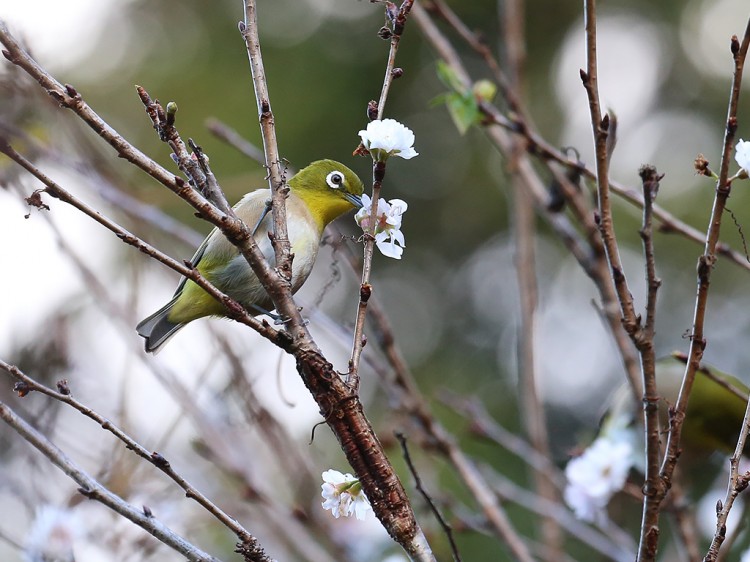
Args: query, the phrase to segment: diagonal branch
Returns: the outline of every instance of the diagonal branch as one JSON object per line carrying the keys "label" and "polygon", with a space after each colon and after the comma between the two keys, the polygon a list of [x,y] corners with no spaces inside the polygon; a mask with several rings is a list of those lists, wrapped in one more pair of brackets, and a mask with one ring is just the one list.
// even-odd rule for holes
{"label": "diagonal branch", "polygon": [[0,401],[0,419],[14,430],[44,455],[56,466],[79,485],[79,492],[86,497],[97,501],[118,513],[143,529],[163,543],[181,554],[188,560],[195,562],[220,562],[218,559],[204,552],[171,530],[150,514],[138,509],[110,491],[78,466],[61,450],[33,427],[20,417],[7,405]]}
{"label": "diagonal branch", "polygon": [[[35,391],[66,404],[97,423],[104,429],[108,431],[125,444],[126,448],[130,450],[153,465],[164,473],[185,491],[186,497],[193,499],[225,526],[237,535],[242,544],[256,546],[262,554],[263,550],[258,544],[257,540],[235,519],[228,515],[177,472],[163,455],[157,452],[150,452],[117,426],[100,414],[75,399],[67,386],[61,387],[62,391],[55,391],[39,383],[16,367],[0,359],[0,368],[8,373],[22,385],[24,395],[29,392]],[[270,558],[264,554],[256,558],[257,562],[270,562]]]}
{"label": "diagonal branch", "polygon": [[[196,208],[200,217],[209,220],[237,247],[248,261],[281,314],[291,319],[286,331],[274,331],[274,343],[296,357],[298,371],[336,437],[350,464],[359,478],[376,514],[389,533],[414,560],[434,561],[429,544],[417,523],[406,493],[381,444],[365,415],[360,401],[319,350],[306,328],[287,287],[279,279],[278,273],[271,268],[258,248],[247,225],[220,211],[186,181],[171,174],[143,155],[105,122],[86,104],[74,88],[62,86],[34,61],[8,32],[4,24],[0,23],[0,40],[7,49],[2,54],[37,80],[58,103],[73,111],[114,148],[119,155],[146,171]],[[177,269],[220,300],[222,295],[211,291],[210,284],[199,282],[200,278],[183,269]],[[143,250],[152,248],[123,230],[125,241]],[[261,321],[259,325],[263,330],[270,328]],[[247,313],[240,307],[239,317]],[[230,307],[233,301],[221,300]]]}
{"label": "diagonal branch", "polygon": [[[698,284],[690,349],[681,388],[670,424],[666,455],[661,468],[661,476],[668,486],[671,480],[680,450],[680,438],[688,402],[696,372],[699,368],[706,344],[704,328],[711,272],[717,260],[716,249],[720,233],[721,221],[731,189],[731,182],[728,178],[731,155],[737,127],[737,115],[743,72],[750,42],[750,19],[748,19],[742,43],[733,35],[731,42],[731,50],[734,61],[734,70],[728,105],[726,126],[722,154],[721,166],[703,254],[698,260]],[[747,486],[749,480],[738,475],[738,464],[748,432],[750,420],[750,402],[744,417],[742,429],[735,453],[730,462],[730,477],[725,504],[717,515],[717,529],[705,560],[714,560],[724,539],[726,527],[725,523],[737,494]]]}
{"label": "diagonal branch", "polygon": [[[597,226],[593,220],[583,193],[577,190],[565,176],[550,168],[566,194],[575,217],[581,224],[585,233],[588,245],[574,244],[572,237],[573,228],[564,216],[550,211],[548,190],[528,158],[518,162],[516,173],[523,179],[526,188],[533,197],[537,210],[554,229],[595,284],[599,292],[606,321],[622,358],[628,380],[636,400],[640,399],[640,373],[637,356],[622,327],[616,295],[604,256],[604,250]],[[451,68],[467,89],[471,87],[471,81],[469,74],[455,49],[437,27],[423,7],[416,5],[412,14],[427,39],[440,56]],[[489,139],[499,152],[506,157],[511,154],[511,139],[505,129],[492,120],[484,129]],[[492,109],[492,115],[499,115],[499,111],[488,104],[483,104],[481,108]],[[533,153],[537,145],[529,141],[527,149]],[[549,167],[549,159],[543,162]]]}
{"label": "diagonal branch", "polygon": [[225,305],[229,317],[250,327],[271,341],[280,346],[285,340],[281,333],[255,318],[244,309],[241,305],[219,290],[200,274],[193,264],[183,264],[173,259],[131,233],[113,221],[87,205],[44,174],[12,147],[4,138],[0,137],[0,151],[16,162],[45,185],[44,191],[56,198],[72,206],[91,218],[115,234],[119,239],[191,280],[197,284],[217,300]]}

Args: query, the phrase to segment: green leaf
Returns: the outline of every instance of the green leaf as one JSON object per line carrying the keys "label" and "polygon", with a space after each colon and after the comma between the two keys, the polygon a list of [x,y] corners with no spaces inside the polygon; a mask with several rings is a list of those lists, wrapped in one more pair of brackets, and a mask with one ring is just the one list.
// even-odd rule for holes
{"label": "green leaf", "polygon": [[445,92],[447,93],[442,93],[436,96],[429,101],[428,104],[430,108],[436,107],[447,103],[451,96],[457,95],[453,93],[449,93]]}
{"label": "green leaf", "polygon": [[461,94],[465,93],[466,89],[454,69],[451,68],[448,64],[441,60],[437,61],[437,74],[442,83],[450,89]]}
{"label": "green leaf", "polygon": [[480,121],[481,115],[476,100],[472,94],[462,96],[458,94],[453,94],[445,101],[450,115],[460,134],[464,135],[469,128]]}

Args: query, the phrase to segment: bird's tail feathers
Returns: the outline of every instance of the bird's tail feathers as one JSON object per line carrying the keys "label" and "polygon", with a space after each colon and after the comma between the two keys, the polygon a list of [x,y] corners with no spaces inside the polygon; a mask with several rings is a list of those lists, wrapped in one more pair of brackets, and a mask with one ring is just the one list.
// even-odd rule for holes
{"label": "bird's tail feathers", "polygon": [[165,343],[178,331],[186,324],[182,323],[174,323],[169,320],[168,316],[179,295],[178,295],[163,307],[140,322],[136,327],[137,333],[145,339],[145,351],[156,354]]}

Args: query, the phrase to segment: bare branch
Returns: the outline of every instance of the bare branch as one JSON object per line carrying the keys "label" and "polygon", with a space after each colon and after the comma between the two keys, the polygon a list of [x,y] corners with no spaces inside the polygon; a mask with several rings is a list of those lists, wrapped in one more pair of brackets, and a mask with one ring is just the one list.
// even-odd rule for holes
{"label": "bare branch", "polygon": [[258,321],[251,315],[238,303],[217,289],[192,266],[183,265],[142,240],[81,201],[41,172],[30,162],[17,152],[6,142],[4,138],[0,137],[0,152],[5,154],[20,165],[45,185],[45,191],[55,198],[69,204],[85,214],[112,232],[125,243],[134,247],[143,253],[166,265],[187,278],[192,280],[217,300],[225,305],[227,309],[227,316],[251,327],[272,342],[279,344],[285,341],[280,332],[276,331],[266,323]]}
{"label": "bare branch", "polygon": [[659,395],[656,378],[656,362],[654,344],[657,292],[661,284],[656,274],[653,241],[652,218],[653,202],[656,197],[662,177],[653,166],[643,166],[640,171],[643,187],[644,202],[642,227],[640,233],[643,243],[646,266],[646,278],[648,287],[645,325],[637,329],[631,336],[641,355],[643,386],[642,404],[646,447],[646,467],[641,534],[641,550],[651,543],[643,537],[658,537],[659,514],[660,502],[657,498],[662,485],[659,475],[659,466],[661,455],[661,431],[659,419]]}
{"label": "bare branch", "polygon": [[150,514],[146,514],[107,489],[96,480],[80,468],[61,450],[43,435],[21,418],[5,403],[0,402],[0,418],[80,486],[79,492],[86,497],[99,502],[121,515],[143,529],[163,543],[181,554],[191,561],[200,562],[220,562],[220,560],[204,552],[171,530]]}
{"label": "bare branch", "polygon": [[[629,384],[633,390],[634,400],[640,399],[640,371],[638,359],[622,327],[616,295],[604,255],[604,250],[598,228],[583,194],[573,187],[569,179],[550,167],[555,178],[563,190],[576,218],[583,227],[588,247],[574,239],[574,229],[565,217],[550,210],[548,190],[528,158],[518,162],[516,172],[523,179],[527,191],[532,195],[537,210],[553,228],[595,284],[600,294],[605,318],[622,358]],[[471,87],[471,79],[457,52],[419,4],[413,8],[413,16],[429,42],[467,88]],[[482,103],[479,108],[496,117],[484,129],[490,140],[500,153],[508,158],[512,153],[512,143],[510,137],[498,123],[504,117],[490,104]],[[526,149],[535,153],[537,145],[531,141]],[[579,162],[573,165],[578,169],[584,165]],[[512,129],[528,130],[527,126]],[[562,154],[564,161],[569,161],[568,156]],[[570,160],[572,164],[578,161]]]}
{"label": "bare branch", "polygon": [[454,562],[461,562],[462,559],[453,535],[453,531],[450,525],[443,516],[432,498],[425,488],[413,462],[408,449],[406,435],[397,431],[395,435],[401,447],[404,458],[415,481],[415,485],[417,489],[422,495],[437,519],[448,539],[450,544]]}
{"label": "bare branch", "polygon": [[[250,545],[257,544],[257,539],[253,536],[233,518],[222,510],[179,474],[159,452],[150,452],[112,422],[74,398],[70,392],[69,387],[65,386],[65,392],[55,391],[39,383],[16,367],[0,359],[0,367],[23,384],[25,392],[37,391],[47,396],[70,406],[85,416],[99,424],[103,428],[111,433],[126,445],[127,449],[144,459],[160,470],[185,491],[186,497],[194,500],[226,527],[236,534],[242,544]],[[264,553],[257,561],[271,561]]]}
{"label": "bare branch", "polygon": [[[727,111],[727,118],[722,153],[721,166],[710,219],[706,233],[704,251],[698,261],[697,291],[688,359],[679,394],[670,419],[670,427],[665,456],[662,463],[660,474],[668,489],[680,452],[680,441],[686,410],[696,373],[699,368],[706,344],[704,329],[711,273],[717,259],[717,248],[724,209],[731,190],[731,183],[728,179],[730,162],[737,126],[737,115],[743,71],[750,41],[750,20],[749,18],[741,44],[736,36],[732,37],[731,50],[734,61],[734,71]],[[717,523],[717,530],[707,556],[717,554],[724,536],[721,532],[720,520],[728,516],[731,505],[725,510],[721,509]],[[746,410],[741,436],[738,442],[739,452],[737,460],[742,451],[740,442],[744,443],[750,418]],[[730,478],[728,497],[738,484],[736,471]]]}
{"label": "bare branch", "polygon": [[[275,127],[275,119],[272,111],[258,33],[257,8],[255,0],[245,0],[244,5],[244,22],[240,24],[240,31],[246,44],[254,87],[257,108],[263,140],[266,167],[269,173],[269,185],[272,193],[273,211],[273,236],[272,241],[276,258],[277,270],[284,281],[284,296],[286,301],[291,301],[292,255],[287,229],[285,201],[288,191],[282,172]],[[298,311],[292,306],[285,306],[281,313],[289,313],[291,330],[296,330],[304,324]]]}
{"label": "bare branch", "polygon": [[[364,254],[360,290],[360,295],[355,322],[351,357],[349,363],[349,382],[354,389],[358,389],[359,381],[359,368],[361,355],[366,342],[364,328],[367,312],[367,304],[374,290],[370,282],[375,244],[374,232],[375,228],[374,220],[370,222],[364,235]],[[395,75],[395,60],[401,38],[414,0],[405,0],[395,13],[390,12],[392,6],[387,2],[385,6],[386,18],[391,20],[392,28],[384,27],[381,31],[386,30],[390,38],[390,45],[383,84],[375,115],[378,120],[383,118],[387,97]],[[386,170],[385,162],[374,162],[372,172],[373,181],[370,213],[373,217],[377,215],[378,202]],[[372,106],[372,101],[368,108],[368,115]]]}

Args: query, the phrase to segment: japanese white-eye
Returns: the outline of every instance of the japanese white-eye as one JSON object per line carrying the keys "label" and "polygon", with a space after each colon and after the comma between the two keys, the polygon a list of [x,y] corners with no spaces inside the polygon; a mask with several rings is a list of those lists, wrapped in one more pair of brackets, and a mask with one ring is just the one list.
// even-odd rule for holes
{"label": "japanese white-eye", "polygon": [[[735,394],[724,385],[728,385],[746,396],[750,390],[744,383],[734,376],[711,367],[706,366],[696,372],[685,417],[682,435],[683,452],[685,456],[706,456],[716,451],[729,453],[734,450],[741,427],[747,400]],[[685,367],[683,361],[669,356],[658,361],[656,367],[656,375],[659,398],[664,401],[660,407],[662,428],[668,428],[667,406],[675,405]],[[633,427],[636,416],[641,417],[640,404],[633,403],[631,390],[623,385],[615,394],[602,424],[602,431],[607,432],[611,427],[618,428]],[[707,372],[711,373],[716,380],[710,377]],[[637,428],[639,435],[641,430]]]}
{"label": "japanese white-eye", "polygon": [[[318,160],[303,169],[287,181],[290,190],[286,203],[288,235],[294,257],[292,268],[292,293],[296,292],[308,278],[316,259],[324,229],[332,221],[348,211],[362,206],[363,183],[354,172],[342,164],[332,160]],[[237,249],[218,229],[214,229],[199,247],[192,259],[193,266],[216,287],[257,315],[267,313],[273,308],[273,303],[247,262]],[[192,281],[183,278],[170,302],[138,324],[136,330],[145,340],[146,352],[155,352],[176,332],[188,323],[201,317],[226,315],[225,307]],[[254,238],[271,267],[275,267],[275,256],[268,234],[272,227],[272,215],[267,210],[266,201],[270,199],[270,190],[262,189],[246,194],[234,208],[236,214],[254,231]]]}
{"label": "japanese white-eye", "polygon": [[[747,386],[737,378],[712,367],[705,366],[696,372],[684,422],[681,441],[681,453],[678,468],[683,482],[693,498],[701,497],[707,490],[720,468],[725,466],[724,456],[733,452],[741,429],[749,390]],[[628,387],[623,386],[615,394],[601,427],[600,435],[631,440],[636,451],[644,451],[643,428],[636,421],[642,414],[640,404],[636,404]],[[675,404],[685,368],[684,361],[668,357],[658,361],[656,367],[658,393],[662,401],[660,407],[661,428],[665,433],[669,426],[668,408]],[[735,394],[733,390],[738,391],[742,396]]]}

